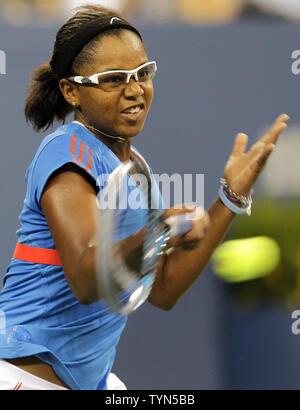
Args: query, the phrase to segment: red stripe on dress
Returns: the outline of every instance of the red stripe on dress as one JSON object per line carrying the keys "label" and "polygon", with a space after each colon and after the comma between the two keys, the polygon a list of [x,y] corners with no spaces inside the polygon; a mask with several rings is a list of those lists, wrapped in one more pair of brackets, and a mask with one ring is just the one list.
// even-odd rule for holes
{"label": "red stripe on dress", "polygon": [[71,139],[70,152],[71,153],[73,157],[73,161],[76,165],[78,164],[78,160],[76,159],[75,154],[77,139],[76,135],[71,135]]}
{"label": "red stripe on dress", "polygon": [[80,143],[79,156],[79,161],[83,167],[84,156],[85,150],[85,144],[82,140]]}
{"label": "red stripe on dress", "polygon": [[13,390],[19,390],[22,385],[22,382],[18,382],[14,388]]}
{"label": "red stripe on dress", "polygon": [[57,266],[61,266],[61,262],[58,253],[55,249],[52,249],[33,247],[17,242],[13,257],[13,258],[22,260],[28,262],[40,264],[52,265]]}
{"label": "red stripe on dress", "polygon": [[89,147],[88,146],[89,150],[89,155],[87,165],[87,170],[92,176],[92,171],[91,173],[93,161],[92,154],[93,152],[91,148]]}

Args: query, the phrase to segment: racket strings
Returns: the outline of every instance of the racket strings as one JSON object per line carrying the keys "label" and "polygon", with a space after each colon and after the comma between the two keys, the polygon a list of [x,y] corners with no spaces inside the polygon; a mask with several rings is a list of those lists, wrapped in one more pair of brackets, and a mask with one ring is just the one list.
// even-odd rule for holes
{"label": "racket strings", "polygon": [[[136,215],[134,209],[116,210],[100,210],[100,229],[99,242],[100,246],[99,263],[99,284],[105,292],[106,299],[113,310],[126,314],[130,313],[146,300],[151,290],[159,257],[165,243],[166,233],[166,226],[162,221],[163,210],[153,206],[157,201],[153,189],[153,174],[145,161],[137,152],[132,150],[130,162],[121,164],[119,168],[114,171],[109,179],[104,195],[115,189],[121,200],[124,191],[131,193],[130,189],[121,189],[122,185],[128,185],[131,177],[137,185],[133,184],[133,189],[138,188],[140,197],[147,206],[139,210]],[[126,235],[127,229],[135,218],[139,218],[141,230],[131,235]]]}

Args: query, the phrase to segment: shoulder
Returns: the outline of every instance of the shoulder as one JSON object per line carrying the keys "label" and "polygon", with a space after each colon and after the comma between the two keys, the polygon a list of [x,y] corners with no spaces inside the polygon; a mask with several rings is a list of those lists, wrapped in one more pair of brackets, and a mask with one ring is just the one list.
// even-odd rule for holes
{"label": "shoulder", "polygon": [[88,174],[96,179],[96,171],[95,166],[101,156],[101,148],[90,134],[83,129],[85,128],[73,123],[69,123],[60,127],[54,132],[45,137],[41,143],[37,151],[32,164],[32,168],[38,168],[40,172],[44,168],[50,167],[52,170],[68,163],[73,164],[85,170]]}
{"label": "shoulder", "polygon": [[84,147],[90,148],[91,152],[93,149],[93,140],[89,141],[86,135],[81,128],[74,126],[73,123],[71,123],[61,126],[55,131],[44,138],[41,143],[38,149],[36,154],[36,158],[44,154],[45,150],[48,154],[49,151],[57,150],[62,151],[73,156],[75,160],[79,160],[84,152]]}
{"label": "shoulder", "polygon": [[75,172],[81,175],[95,188],[98,172],[97,159],[94,153],[96,150],[96,146],[91,136],[84,132],[81,127],[73,125],[73,122],[60,127],[55,131],[44,138],[41,143],[30,166],[27,171],[25,178],[29,188],[30,195],[33,201],[39,206],[42,194],[48,181],[57,175],[67,171]]}

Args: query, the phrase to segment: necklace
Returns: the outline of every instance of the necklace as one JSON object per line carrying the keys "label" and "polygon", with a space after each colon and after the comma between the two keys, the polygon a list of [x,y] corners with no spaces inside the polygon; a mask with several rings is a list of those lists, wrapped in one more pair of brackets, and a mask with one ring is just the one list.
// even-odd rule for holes
{"label": "necklace", "polygon": [[90,130],[93,130],[99,133],[108,138],[113,139],[122,143],[128,142],[127,141],[125,138],[118,136],[113,136],[109,134],[104,133],[104,132],[99,130],[93,126],[92,126],[88,124],[84,121],[74,121],[72,122],[78,123]]}

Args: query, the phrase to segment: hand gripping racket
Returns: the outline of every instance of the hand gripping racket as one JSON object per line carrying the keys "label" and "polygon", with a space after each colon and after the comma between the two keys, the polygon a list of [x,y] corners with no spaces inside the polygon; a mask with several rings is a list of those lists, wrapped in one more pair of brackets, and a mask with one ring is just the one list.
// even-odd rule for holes
{"label": "hand gripping racket", "polygon": [[[132,160],[121,164],[110,174],[104,187],[98,195],[100,212],[98,235],[98,243],[96,259],[97,273],[97,282],[99,293],[113,311],[126,315],[137,309],[149,297],[155,278],[155,272],[159,256],[168,248],[168,241],[169,237],[184,235],[192,229],[192,221],[187,214],[181,214],[176,217],[172,216],[165,221],[162,217],[164,210],[159,208],[159,199],[158,190],[153,189],[153,177],[144,159],[136,152],[132,150]],[[128,220],[137,222],[138,230],[128,234]]]}

